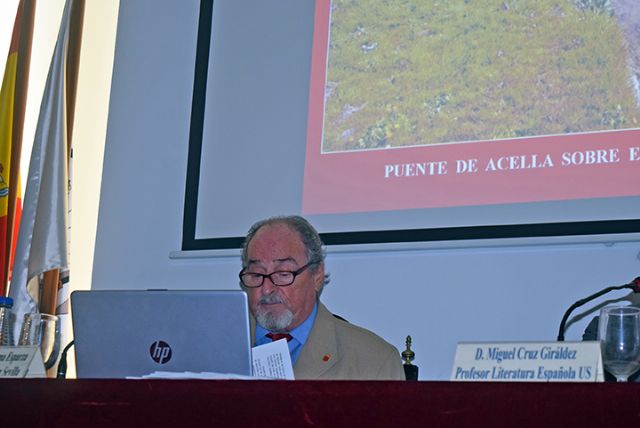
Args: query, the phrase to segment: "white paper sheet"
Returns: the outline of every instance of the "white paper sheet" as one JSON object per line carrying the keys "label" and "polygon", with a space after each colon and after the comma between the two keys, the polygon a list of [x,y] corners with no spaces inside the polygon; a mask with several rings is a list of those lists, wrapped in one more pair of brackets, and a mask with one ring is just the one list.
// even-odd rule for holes
{"label": "white paper sheet", "polygon": [[286,339],[276,341],[252,348],[253,372],[254,376],[259,377],[279,379],[294,380],[294,376],[292,364]]}

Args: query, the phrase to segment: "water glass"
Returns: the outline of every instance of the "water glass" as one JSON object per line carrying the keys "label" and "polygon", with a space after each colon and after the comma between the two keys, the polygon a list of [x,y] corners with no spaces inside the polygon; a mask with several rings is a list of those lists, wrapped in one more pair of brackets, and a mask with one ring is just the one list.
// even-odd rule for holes
{"label": "water glass", "polygon": [[54,315],[35,313],[29,313],[24,315],[24,320],[19,339],[18,345],[23,346],[36,346],[40,347],[45,368],[46,369],[53,367],[58,356],[60,336],[59,325],[59,318]]}
{"label": "water glass", "polygon": [[629,376],[640,368],[640,308],[631,306],[615,306],[603,308],[600,313],[598,329],[601,346],[604,367],[615,376],[618,382],[626,382]]}

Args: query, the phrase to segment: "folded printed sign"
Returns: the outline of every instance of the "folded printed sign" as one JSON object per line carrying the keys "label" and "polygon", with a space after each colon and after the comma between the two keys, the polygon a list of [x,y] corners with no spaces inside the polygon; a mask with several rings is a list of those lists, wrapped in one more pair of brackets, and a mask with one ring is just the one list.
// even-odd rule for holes
{"label": "folded printed sign", "polygon": [[547,382],[555,381],[568,382],[602,382],[604,379],[599,342],[500,342],[496,343],[458,343],[451,376],[451,381],[506,381]]}
{"label": "folded printed sign", "polygon": [[5,377],[13,378],[32,377],[45,377],[46,375],[39,347],[33,346],[2,346],[0,349],[0,378]]}

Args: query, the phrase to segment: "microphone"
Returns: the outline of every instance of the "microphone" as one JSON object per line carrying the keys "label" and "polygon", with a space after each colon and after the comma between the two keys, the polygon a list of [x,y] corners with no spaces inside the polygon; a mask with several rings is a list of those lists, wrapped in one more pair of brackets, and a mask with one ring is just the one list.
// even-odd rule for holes
{"label": "microphone", "polygon": [[557,339],[559,341],[564,341],[565,326],[571,312],[575,309],[609,292],[614,290],[629,289],[636,293],[640,293],[640,277],[637,277],[629,283],[624,285],[608,287],[583,299],[579,300],[570,306],[565,313],[560,324],[559,331]]}

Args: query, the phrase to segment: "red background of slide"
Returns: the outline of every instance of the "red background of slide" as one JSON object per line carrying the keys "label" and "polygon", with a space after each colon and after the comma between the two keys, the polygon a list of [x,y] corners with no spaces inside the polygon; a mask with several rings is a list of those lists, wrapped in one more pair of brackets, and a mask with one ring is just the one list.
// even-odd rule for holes
{"label": "red background of slide", "polygon": [[[631,161],[630,149],[640,146],[640,129],[526,138],[347,152],[322,153],[322,133],[330,5],[329,0],[318,0],[316,4],[308,118],[307,143],[303,197],[303,214],[319,214],[513,203],[640,195],[640,161]],[[448,172],[441,175],[385,176],[386,165],[413,164],[444,161]],[[562,153],[618,149],[619,162],[610,163],[588,164],[586,155],[578,154],[573,158],[581,163],[562,167]],[[478,172],[473,173],[456,173],[456,162],[477,159]],[[509,161],[504,159],[499,163],[505,168],[501,170],[485,169],[491,159],[497,166],[499,158],[516,156],[513,168],[506,167]],[[534,154],[537,164],[542,164],[546,155],[550,155],[554,167],[526,168],[533,161]]]}

